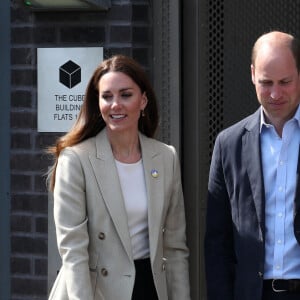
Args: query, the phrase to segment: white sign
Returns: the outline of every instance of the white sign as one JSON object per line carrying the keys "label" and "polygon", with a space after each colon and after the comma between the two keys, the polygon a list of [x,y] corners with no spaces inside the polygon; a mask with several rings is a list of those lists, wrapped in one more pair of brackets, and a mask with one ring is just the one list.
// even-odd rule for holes
{"label": "white sign", "polygon": [[38,132],[67,132],[73,125],[77,117],[84,99],[85,90],[89,80],[97,66],[103,61],[103,47],[89,47],[87,48],[37,48],[38,86]]}

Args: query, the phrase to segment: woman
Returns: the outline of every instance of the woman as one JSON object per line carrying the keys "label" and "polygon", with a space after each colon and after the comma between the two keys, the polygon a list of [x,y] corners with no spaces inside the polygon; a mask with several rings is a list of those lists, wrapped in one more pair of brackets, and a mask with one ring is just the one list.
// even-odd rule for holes
{"label": "woman", "polygon": [[178,158],[174,148],[153,139],[158,123],[157,105],[155,95],[143,69],[133,60],[125,56],[118,55],[104,61],[95,71],[87,87],[85,99],[76,123],[69,133],[59,139],[51,152],[56,159],[51,176],[50,187],[54,194],[54,214],[59,252],[62,258],[62,267],[52,289],[49,299],[60,300],[68,299],[87,300],[151,300],[189,300],[188,253],[185,234],[185,217]]}

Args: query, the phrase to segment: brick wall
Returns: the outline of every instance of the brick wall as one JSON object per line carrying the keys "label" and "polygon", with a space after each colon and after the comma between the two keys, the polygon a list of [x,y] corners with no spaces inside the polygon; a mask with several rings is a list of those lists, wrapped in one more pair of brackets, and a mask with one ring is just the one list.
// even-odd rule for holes
{"label": "brick wall", "polygon": [[24,5],[22,0],[11,0],[11,80],[12,84],[11,99],[11,262],[11,300],[20,300],[47,299],[47,248],[48,198],[44,174],[52,163],[43,150],[53,143],[58,134],[37,133],[37,94],[36,49],[40,47],[67,47],[102,46],[106,57],[116,53],[121,53],[129,55],[135,58],[151,72],[152,66],[152,8],[147,1],[112,1],[112,8],[106,12],[51,12],[35,13],[31,11]]}

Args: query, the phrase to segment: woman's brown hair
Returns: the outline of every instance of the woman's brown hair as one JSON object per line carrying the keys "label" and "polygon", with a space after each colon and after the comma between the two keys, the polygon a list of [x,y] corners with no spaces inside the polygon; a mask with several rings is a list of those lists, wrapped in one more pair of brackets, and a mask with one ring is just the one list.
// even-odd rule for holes
{"label": "woman's brown hair", "polygon": [[159,117],[158,116],[157,100],[151,84],[147,76],[145,71],[136,61],[129,57],[122,55],[116,55],[103,61],[95,70],[87,86],[83,103],[77,119],[71,130],[62,137],[58,138],[54,146],[49,148],[48,151],[54,157],[55,161],[53,166],[49,174],[50,183],[49,187],[52,192],[55,184],[55,174],[58,158],[62,150],[67,147],[75,145],[89,138],[97,135],[106,125],[100,113],[99,104],[99,96],[98,85],[100,80],[103,75],[109,72],[122,72],[131,78],[139,87],[142,93],[145,93],[148,99],[146,108],[144,110],[143,117],[140,118],[138,124],[139,131],[149,137],[154,137],[158,124]]}

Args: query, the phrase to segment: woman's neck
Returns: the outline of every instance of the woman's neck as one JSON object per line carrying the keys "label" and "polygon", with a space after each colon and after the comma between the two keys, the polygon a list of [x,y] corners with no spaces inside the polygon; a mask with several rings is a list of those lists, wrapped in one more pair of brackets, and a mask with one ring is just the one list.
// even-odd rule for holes
{"label": "woman's neck", "polygon": [[140,160],[141,158],[141,152],[139,140],[138,133],[135,135],[131,135],[129,136],[125,134],[116,135],[114,134],[108,134],[108,136],[111,146],[114,157],[117,160],[124,163],[134,163]]}

